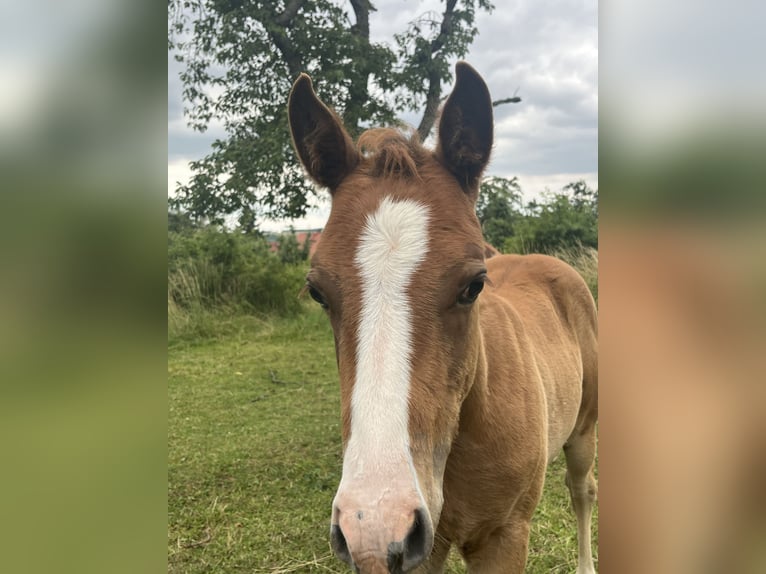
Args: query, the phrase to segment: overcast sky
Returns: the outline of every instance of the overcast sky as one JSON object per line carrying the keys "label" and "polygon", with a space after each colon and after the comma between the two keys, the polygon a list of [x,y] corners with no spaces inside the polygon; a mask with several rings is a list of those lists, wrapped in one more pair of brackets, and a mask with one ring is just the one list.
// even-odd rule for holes
{"label": "overcast sky", "polygon": [[[558,190],[571,181],[583,179],[593,188],[598,188],[598,9],[596,0],[496,0],[493,14],[479,13],[476,24],[479,32],[465,59],[484,77],[494,100],[517,94],[523,99],[521,104],[506,104],[495,108],[495,146],[487,175],[517,176],[527,197],[533,197],[545,189]],[[168,96],[168,187],[171,194],[176,181],[187,181],[189,175],[188,162],[206,155],[214,138],[226,136],[221,127],[213,125],[205,134],[199,134],[186,127],[182,113],[181,86],[178,76],[180,67],[169,59]],[[440,1],[378,0],[373,3],[378,10],[371,15],[371,37],[375,42],[392,42],[394,33],[404,30],[409,21],[430,10],[443,11],[443,5]],[[322,205],[301,221],[264,222],[262,229],[281,230],[292,224],[296,227],[323,227],[329,212],[328,205]],[[415,114],[402,118],[417,125],[419,116]]]}

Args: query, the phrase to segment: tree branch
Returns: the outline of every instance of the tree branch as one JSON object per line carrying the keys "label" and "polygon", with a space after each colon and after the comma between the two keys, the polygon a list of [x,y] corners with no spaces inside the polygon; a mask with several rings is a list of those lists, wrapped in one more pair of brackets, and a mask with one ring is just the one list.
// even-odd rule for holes
{"label": "tree branch", "polygon": [[305,2],[305,0],[293,0],[288,2],[283,13],[279,15],[274,19],[275,23],[282,27],[288,26],[299,10]]}
{"label": "tree branch", "polygon": [[[350,75],[349,96],[343,116],[344,122],[354,136],[359,128],[359,124],[362,118],[363,106],[369,99],[368,82],[372,71],[366,57],[360,57],[357,62],[358,73]],[[357,22],[349,29],[363,47],[362,53],[370,53],[370,34],[369,13],[376,10],[369,0],[350,0]]]}
{"label": "tree branch", "polygon": [[435,122],[438,112],[441,93],[441,77],[437,69],[432,65],[434,56],[443,46],[450,32],[452,23],[452,19],[457,0],[448,0],[446,5],[441,24],[439,33],[435,39],[431,42],[430,48],[430,52],[427,56],[428,76],[428,88],[424,113],[417,130],[421,140],[424,141],[428,136]]}
{"label": "tree branch", "polygon": [[519,103],[522,101],[521,97],[515,96],[513,97],[507,98],[493,101],[492,104],[493,108],[503,104],[510,103]]}
{"label": "tree branch", "polygon": [[365,39],[369,42],[370,29],[369,26],[369,12],[374,9],[369,0],[351,0],[351,4],[355,14],[356,20],[356,24],[353,30],[355,34]]}
{"label": "tree branch", "polygon": [[293,48],[291,42],[287,36],[284,28],[281,27],[277,29],[269,29],[268,33],[274,43],[284,58],[287,64],[291,79],[294,80],[304,69],[300,56]]}
{"label": "tree branch", "polygon": [[442,48],[450,32],[454,10],[458,0],[448,0],[441,24],[439,35],[431,42],[431,54],[433,55]]}
{"label": "tree branch", "polygon": [[286,32],[287,27],[288,28],[300,9],[306,0],[291,0],[286,6],[283,13],[273,16],[270,14],[264,18],[267,22],[264,22],[265,28],[269,36],[283,57],[287,64],[291,80],[295,79],[304,69],[304,67],[299,52],[295,50]]}

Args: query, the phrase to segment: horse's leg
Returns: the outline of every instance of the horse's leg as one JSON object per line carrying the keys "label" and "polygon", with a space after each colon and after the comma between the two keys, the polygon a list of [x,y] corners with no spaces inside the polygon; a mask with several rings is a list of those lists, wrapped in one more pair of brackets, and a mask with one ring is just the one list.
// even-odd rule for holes
{"label": "horse's leg", "polygon": [[444,569],[451,545],[451,543],[442,536],[439,535],[437,531],[432,552],[427,561],[419,567],[414,570],[412,574],[442,574]]}
{"label": "horse's leg", "polygon": [[481,542],[480,546],[467,546],[460,550],[466,562],[469,574],[522,574],[525,569],[527,559],[531,520],[542,493],[544,478],[545,466],[543,465],[538,471],[531,487],[518,501],[505,525],[497,529]]}
{"label": "horse's leg", "polygon": [[578,561],[577,574],[595,574],[591,545],[591,528],[592,506],[597,494],[597,486],[593,473],[596,445],[595,421],[589,422],[584,429],[575,431],[564,446],[567,466],[566,483],[569,489],[572,502],[577,521],[578,553]]}
{"label": "horse's leg", "polygon": [[531,518],[514,515],[507,524],[497,529],[483,541],[479,547],[463,547],[462,552],[469,574],[520,574],[524,572],[527,560]]}

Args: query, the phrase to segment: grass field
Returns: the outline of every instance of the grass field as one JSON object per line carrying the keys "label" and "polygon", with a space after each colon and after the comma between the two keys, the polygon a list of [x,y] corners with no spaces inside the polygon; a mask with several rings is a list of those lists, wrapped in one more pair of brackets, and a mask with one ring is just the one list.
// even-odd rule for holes
{"label": "grass field", "polygon": [[[259,319],[252,317],[206,317],[205,338],[174,336],[169,340],[168,571],[175,573],[245,572],[266,574],[350,572],[332,556],[328,541],[330,509],[341,471],[338,385],[332,334],[324,314],[315,306],[293,319]],[[527,572],[538,573],[574,572],[576,564],[575,522],[564,482],[563,455],[549,468],[544,496],[534,519]],[[456,553],[451,557],[447,573],[466,572]],[[594,518],[594,551],[597,557],[597,509]]]}

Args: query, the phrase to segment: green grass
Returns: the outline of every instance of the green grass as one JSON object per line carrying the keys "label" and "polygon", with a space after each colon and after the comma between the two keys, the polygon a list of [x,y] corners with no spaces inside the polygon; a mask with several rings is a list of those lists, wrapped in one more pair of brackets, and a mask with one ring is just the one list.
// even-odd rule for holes
{"label": "green grass", "polygon": [[[252,317],[206,315],[202,335],[169,338],[168,571],[175,573],[246,572],[267,574],[349,572],[331,553],[328,536],[330,507],[341,472],[339,398],[332,332],[322,312],[313,308],[292,319],[260,319]],[[573,572],[576,564],[575,523],[563,479],[563,455],[549,468],[544,497],[534,519],[527,572]],[[450,574],[466,572],[455,553],[447,570]]]}

